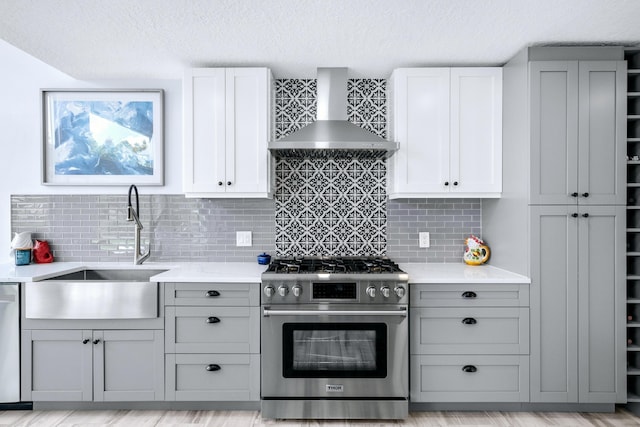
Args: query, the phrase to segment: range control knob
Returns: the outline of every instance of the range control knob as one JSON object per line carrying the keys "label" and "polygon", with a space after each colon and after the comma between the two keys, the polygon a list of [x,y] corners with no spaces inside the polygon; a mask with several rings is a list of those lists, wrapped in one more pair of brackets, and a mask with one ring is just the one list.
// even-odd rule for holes
{"label": "range control knob", "polygon": [[271,297],[273,296],[275,292],[275,288],[274,287],[269,285],[264,288],[264,293],[267,297]]}
{"label": "range control knob", "polygon": [[366,290],[366,294],[371,298],[375,298],[376,296],[376,288],[373,286],[368,286]]}
{"label": "range control knob", "polygon": [[282,285],[278,287],[278,292],[281,297],[285,297],[288,293],[288,288],[286,285]]}
{"label": "range control knob", "polygon": [[298,285],[294,285],[292,288],[293,295],[297,298],[298,296],[299,298],[302,293],[302,287]]}
{"label": "range control knob", "polygon": [[395,293],[397,297],[401,298],[405,296],[406,292],[405,288],[402,286],[396,286],[394,290]]}
{"label": "range control knob", "polygon": [[382,286],[380,289],[380,291],[384,298],[389,298],[390,294],[390,288],[387,286]]}

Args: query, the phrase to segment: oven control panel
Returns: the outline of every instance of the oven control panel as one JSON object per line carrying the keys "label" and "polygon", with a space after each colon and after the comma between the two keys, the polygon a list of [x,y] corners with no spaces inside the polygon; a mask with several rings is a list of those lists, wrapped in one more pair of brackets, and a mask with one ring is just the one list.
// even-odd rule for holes
{"label": "oven control panel", "polygon": [[357,300],[357,283],[335,283],[311,283],[312,291],[312,300]]}
{"label": "oven control panel", "polygon": [[408,297],[408,284],[404,282],[392,282],[388,281],[380,282],[357,281],[353,282],[344,281],[336,282],[290,281],[279,281],[263,281],[263,290],[261,299],[263,304],[269,304],[274,303],[278,304],[287,303],[293,304],[327,302],[348,303],[387,304],[407,303]]}

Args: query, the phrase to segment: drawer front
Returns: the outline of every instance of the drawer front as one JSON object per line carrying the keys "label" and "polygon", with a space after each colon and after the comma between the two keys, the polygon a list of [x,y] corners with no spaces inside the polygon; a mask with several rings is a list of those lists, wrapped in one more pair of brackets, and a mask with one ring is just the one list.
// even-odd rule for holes
{"label": "drawer front", "polygon": [[457,355],[435,356],[425,356],[411,355],[411,374],[410,399],[414,402],[527,402],[529,398],[529,356],[498,356],[476,355],[463,356]]}
{"label": "drawer front", "polygon": [[509,308],[505,307],[493,308],[482,307],[478,308],[410,308],[410,346],[412,354],[529,354],[529,308]]}
{"label": "drawer front", "polygon": [[259,307],[165,307],[166,321],[166,333],[165,352],[170,353],[259,353],[260,337],[259,339],[260,327]]}
{"label": "drawer front", "polygon": [[256,401],[260,399],[260,356],[256,354],[167,354],[166,359],[166,399],[172,401]]}
{"label": "drawer front", "polygon": [[529,284],[524,284],[410,284],[410,307],[525,307],[529,306]]}
{"label": "drawer front", "polygon": [[188,306],[258,306],[260,294],[260,283],[165,283],[165,305]]}

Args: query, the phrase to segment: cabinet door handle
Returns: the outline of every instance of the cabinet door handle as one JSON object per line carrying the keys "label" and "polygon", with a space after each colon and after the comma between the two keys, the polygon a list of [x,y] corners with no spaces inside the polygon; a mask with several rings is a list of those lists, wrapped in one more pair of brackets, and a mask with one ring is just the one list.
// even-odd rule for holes
{"label": "cabinet door handle", "polygon": [[98,345],[96,344],[100,343],[100,339],[95,339],[94,341],[93,339],[93,344],[94,344]]}
{"label": "cabinet door handle", "polygon": [[466,325],[473,325],[477,323],[477,320],[474,318],[464,318],[463,320],[462,318],[462,323]]}
{"label": "cabinet door handle", "polygon": [[205,296],[208,297],[216,297],[220,296],[220,292],[215,290],[210,290],[206,292]]}
{"label": "cabinet door handle", "polygon": [[449,184],[448,180],[447,182],[446,180],[444,183],[445,186],[448,186]]}
{"label": "cabinet door handle", "polygon": [[210,324],[219,323],[221,321],[220,318],[213,316],[206,318],[206,323]]}
{"label": "cabinet door handle", "polygon": [[477,372],[477,368],[475,366],[471,365],[466,365],[462,367],[462,371],[464,372],[471,373]]}
{"label": "cabinet door handle", "polygon": [[86,344],[91,340],[86,338],[82,340],[82,344]]}
{"label": "cabinet door handle", "polygon": [[211,372],[217,371],[221,370],[221,369],[220,365],[216,364],[210,364],[206,366],[205,370]]}
{"label": "cabinet door handle", "polygon": [[589,213],[585,213],[581,215],[585,218],[588,218],[589,217]]}
{"label": "cabinet door handle", "polygon": [[218,181],[218,185],[221,186],[223,185],[223,182],[222,181]]}
{"label": "cabinet door handle", "polygon": [[454,181],[453,184],[455,186],[459,185],[458,184],[458,181]]}
{"label": "cabinet door handle", "polygon": [[589,197],[589,193],[587,192],[583,193],[582,196],[586,198]]}
{"label": "cabinet door handle", "polygon": [[227,181],[227,185],[229,186],[233,184],[232,183],[231,181]]}
{"label": "cabinet door handle", "polygon": [[577,218],[579,216],[578,213],[573,213],[570,215],[574,218]]}
{"label": "cabinet door handle", "polygon": [[571,192],[571,197],[577,198],[579,194],[578,192],[573,192],[572,194]]}
{"label": "cabinet door handle", "polygon": [[477,294],[475,292],[471,291],[464,291],[461,296],[464,298],[476,298],[477,296]]}

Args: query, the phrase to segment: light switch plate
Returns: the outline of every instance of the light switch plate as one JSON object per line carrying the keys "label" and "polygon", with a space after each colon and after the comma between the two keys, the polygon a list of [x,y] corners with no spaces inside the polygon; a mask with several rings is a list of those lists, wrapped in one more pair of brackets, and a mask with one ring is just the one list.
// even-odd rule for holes
{"label": "light switch plate", "polygon": [[429,248],[430,246],[430,233],[428,232],[419,232],[419,247],[422,248]]}
{"label": "light switch plate", "polygon": [[252,246],[252,232],[250,231],[237,231],[236,234],[236,246],[241,247],[241,246],[248,247]]}

